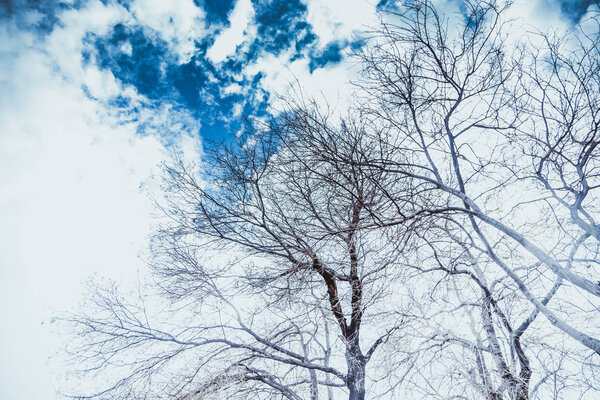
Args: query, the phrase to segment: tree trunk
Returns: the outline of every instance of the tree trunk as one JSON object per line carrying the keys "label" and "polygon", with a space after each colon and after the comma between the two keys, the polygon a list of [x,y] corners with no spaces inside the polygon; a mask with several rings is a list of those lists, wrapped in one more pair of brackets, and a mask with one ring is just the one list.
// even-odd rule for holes
{"label": "tree trunk", "polygon": [[347,348],[346,357],[348,369],[347,380],[346,384],[349,390],[349,400],[365,400],[365,370],[366,364],[365,357],[362,355],[358,346],[351,346]]}

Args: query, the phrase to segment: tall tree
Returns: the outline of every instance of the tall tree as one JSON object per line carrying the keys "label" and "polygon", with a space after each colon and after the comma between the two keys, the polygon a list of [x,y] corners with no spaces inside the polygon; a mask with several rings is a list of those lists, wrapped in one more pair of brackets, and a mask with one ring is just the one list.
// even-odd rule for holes
{"label": "tall tree", "polygon": [[[598,20],[594,17],[586,22],[592,29],[571,32],[559,39],[549,34],[533,34],[530,42],[519,42],[511,35],[506,3],[463,1],[457,19],[442,15],[430,1],[406,2],[399,10],[390,10],[381,28],[371,33],[370,44],[360,54],[364,68],[359,85],[364,91],[371,114],[389,127],[390,135],[383,139],[396,147],[397,159],[369,159],[364,165],[380,171],[396,173],[399,179],[410,180],[436,193],[437,203],[419,204],[422,212],[447,221],[449,238],[459,232],[480,261],[495,265],[495,273],[509,278],[517,296],[529,302],[530,314],[523,323],[540,314],[553,326],[596,354],[600,355],[600,332],[597,324],[589,323],[597,316],[600,291],[598,268],[597,206],[598,170],[600,62]],[[513,320],[507,326],[511,350],[519,355],[523,332],[515,328],[521,324]],[[515,381],[518,386],[528,383],[527,362],[520,362],[523,375]],[[484,281],[478,278],[484,297],[484,311],[493,304],[486,297]],[[459,273],[449,265],[434,267],[446,269],[449,274]],[[492,346],[495,338],[488,336],[486,346]],[[502,318],[499,308],[488,308]]]}
{"label": "tall tree", "polygon": [[[361,169],[340,159],[360,162],[364,155],[384,150],[368,139],[359,118],[345,118],[338,124],[331,123],[331,114],[322,112],[313,104],[292,104],[270,123],[250,132],[236,144],[216,147],[210,154],[209,167],[200,178],[182,163],[166,167],[164,211],[169,220],[153,240],[151,264],[162,292],[181,305],[193,309],[188,324],[175,327],[154,326],[143,306],[130,306],[118,297],[102,289],[92,315],[72,317],[85,348],[73,352],[88,357],[91,349],[92,369],[120,365],[133,356],[132,367],[115,384],[88,397],[97,399],[110,393],[115,399],[150,390],[166,371],[178,370],[164,396],[184,395],[186,399],[201,398],[211,391],[235,389],[238,394],[251,392],[253,398],[317,399],[322,392],[338,399],[340,388],[346,388],[350,400],[366,399],[369,362],[377,355],[379,347],[406,322],[399,307],[389,296],[399,274],[395,261],[405,245],[409,225],[381,226],[378,216],[410,210],[389,200],[402,193],[402,186],[388,172],[367,177]],[[234,258],[228,262],[221,260],[227,254]],[[211,379],[208,370],[218,375]]]}

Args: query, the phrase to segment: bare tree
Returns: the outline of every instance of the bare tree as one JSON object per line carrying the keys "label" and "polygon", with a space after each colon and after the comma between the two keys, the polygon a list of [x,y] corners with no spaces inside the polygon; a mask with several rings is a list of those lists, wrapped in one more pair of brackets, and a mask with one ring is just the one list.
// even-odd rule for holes
{"label": "bare tree", "polygon": [[[421,359],[412,375],[416,378],[410,383],[425,396],[431,398],[446,398],[451,395],[494,400],[503,399],[524,399],[535,398],[540,387],[548,378],[548,374],[540,372],[545,361],[541,358],[547,353],[555,351],[547,331],[540,328],[537,309],[531,310],[512,281],[480,253],[470,240],[454,227],[453,221],[442,221],[440,225],[430,225],[426,231],[412,233],[420,238],[421,244],[406,262],[407,266],[415,271],[413,279],[405,284],[414,287],[419,287],[424,294],[419,303],[425,305],[418,310],[420,323],[412,324],[416,328],[411,334],[414,338],[412,346],[406,346],[402,351],[409,353],[413,359]],[[554,283],[543,300],[546,305],[555,295],[560,284]],[[530,280],[541,279],[532,273]],[[422,371],[430,369],[426,374]]]}
{"label": "bare tree", "polygon": [[168,372],[174,375],[162,396],[190,399],[203,398],[212,391],[226,391],[234,386],[237,393],[252,393],[253,398],[317,399],[322,392],[333,398],[344,387],[350,399],[366,399],[369,361],[377,355],[379,348],[407,322],[401,307],[388,296],[399,275],[396,260],[408,241],[406,233],[411,225],[381,226],[376,218],[401,211],[392,199],[404,190],[389,172],[366,176],[361,169],[338,159],[361,161],[365,154],[384,152],[368,139],[359,119],[349,117],[334,125],[330,113],[322,113],[313,103],[291,104],[272,123],[253,130],[235,144],[213,148],[202,180],[182,162],[166,167],[164,211],[169,220],[153,240],[151,265],[162,293],[167,295],[181,308],[191,310],[185,324],[170,326],[153,324],[144,304],[130,305],[111,291],[99,290],[93,314],[69,318],[78,327],[81,344],[72,354],[92,360],[90,372],[112,366],[124,370],[114,385],[81,398],[141,396]]}
{"label": "bare tree", "polygon": [[[595,266],[598,257],[597,226],[598,151],[599,29],[592,29],[592,33],[574,32],[559,40],[540,33],[532,43],[517,43],[510,36],[510,22],[505,18],[507,3],[463,1],[461,12],[454,18],[442,15],[430,1],[413,1],[386,13],[381,28],[371,33],[368,45],[358,54],[364,66],[358,85],[363,91],[371,116],[389,127],[384,142],[396,148],[397,158],[365,160],[363,167],[397,174],[398,178],[435,193],[436,201],[418,204],[418,214],[444,220],[446,236],[451,238],[459,235],[478,261],[466,269],[457,269],[447,260],[431,268],[452,275],[461,275],[480,288],[481,325],[486,331],[486,349],[496,360],[497,368],[510,399],[527,398],[532,371],[522,344],[523,335],[538,314],[544,315],[546,321],[596,354],[600,354],[600,332],[597,324],[588,322],[598,316],[599,276]],[[494,284],[474,269],[475,264],[495,265],[493,272],[486,266],[486,275],[511,281],[514,296],[526,301],[513,320],[507,317],[490,290]],[[507,333],[510,350],[516,355],[520,372],[512,373],[495,347],[496,338],[489,322],[492,315]],[[490,392],[487,398],[500,398],[500,393]],[[432,237],[423,235],[425,243],[432,244]]]}

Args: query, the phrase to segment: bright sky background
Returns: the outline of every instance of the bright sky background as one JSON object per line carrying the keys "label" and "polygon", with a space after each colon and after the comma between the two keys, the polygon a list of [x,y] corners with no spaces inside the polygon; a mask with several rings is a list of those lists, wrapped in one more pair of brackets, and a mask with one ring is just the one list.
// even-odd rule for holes
{"label": "bright sky background", "polygon": [[[333,102],[347,94],[352,62],[346,54],[361,43],[353,34],[376,22],[375,10],[394,1],[336,0],[112,0],[37,1],[1,0],[0,5],[0,398],[8,400],[56,399],[53,364],[47,361],[58,349],[49,322],[55,312],[74,308],[85,294],[82,285],[92,273],[120,280],[134,276],[145,268],[139,257],[151,230],[153,207],[147,193],[155,186],[152,176],[159,172],[158,164],[176,149],[192,159],[200,155],[203,141],[227,139],[240,129],[241,115],[266,117],[278,94],[289,90],[291,81],[298,80],[308,95],[322,94]],[[524,23],[546,30],[550,25],[562,28],[578,21],[595,2],[588,0],[519,0],[512,12]],[[436,0],[439,4],[459,0]]]}

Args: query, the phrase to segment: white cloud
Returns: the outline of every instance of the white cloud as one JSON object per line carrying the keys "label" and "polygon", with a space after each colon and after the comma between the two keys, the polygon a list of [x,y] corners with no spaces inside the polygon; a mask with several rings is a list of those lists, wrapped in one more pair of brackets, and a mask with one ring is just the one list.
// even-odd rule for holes
{"label": "white cloud", "polygon": [[195,5],[194,0],[137,0],[132,4],[131,9],[136,19],[141,25],[149,27],[158,32],[161,36],[170,46],[174,52],[179,58],[180,63],[188,62],[192,55],[195,49],[195,45],[194,41],[201,38],[207,33],[204,20],[205,15],[203,10]]}
{"label": "white cloud", "polygon": [[299,58],[289,63],[290,53],[283,53],[278,56],[268,54],[257,60],[245,69],[246,76],[250,79],[260,72],[264,75],[261,84],[267,91],[277,95],[269,97],[269,105],[275,109],[280,107],[279,101],[283,97],[289,96],[293,98],[301,95],[306,97],[324,101],[333,106],[337,106],[341,111],[351,100],[353,88],[347,81],[356,75],[355,62],[345,59],[338,63],[328,65],[323,68],[319,68],[310,73],[309,68],[309,58]]}
{"label": "white cloud", "polygon": [[[110,73],[91,66],[83,67],[81,61],[82,38],[87,31],[107,32],[116,22],[128,17],[121,7],[91,2],[86,9],[64,13],[61,25],[45,40],[40,40],[8,21],[0,26],[0,181],[2,185],[0,192],[0,306],[0,353],[4,357],[0,367],[0,390],[4,399],[53,399],[53,381],[46,360],[55,350],[55,338],[50,333],[47,322],[54,312],[72,308],[82,297],[82,283],[92,272],[118,279],[145,269],[137,254],[147,245],[147,236],[151,232],[153,204],[139,189],[140,185],[157,172],[159,162],[167,157],[164,146],[155,135],[139,136],[136,124],[122,121],[99,103],[86,97],[81,87],[85,84],[94,97],[105,100],[118,93],[129,91],[129,96],[136,97],[130,88],[123,88]],[[143,120],[170,126],[174,129],[191,129],[189,124],[177,126],[168,121],[179,116],[172,110],[149,110],[139,115]],[[198,140],[191,135],[183,135],[181,147],[189,154],[198,152]]]}
{"label": "white cloud", "polygon": [[244,92],[244,88],[240,85],[239,84],[234,82],[234,83],[231,84],[227,86],[223,89],[223,93],[226,94],[240,94]]}
{"label": "white cloud", "polygon": [[565,16],[561,14],[560,7],[557,1],[551,0],[534,0],[530,1],[518,0],[509,8],[507,18],[514,18],[515,21],[512,32],[513,36],[526,36],[533,39],[533,35],[531,35],[531,31],[547,32],[549,28],[565,31],[568,27],[570,22]]}
{"label": "white cloud", "polygon": [[242,43],[246,32],[251,21],[254,17],[255,12],[250,0],[238,0],[230,16],[230,26],[219,35],[207,53],[208,58],[214,63],[218,63],[224,61],[227,57],[235,52],[236,47]]}
{"label": "white cloud", "polygon": [[597,22],[592,17],[600,15],[600,4],[590,4],[585,15],[582,17],[580,25],[583,32],[588,35],[592,36],[597,33],[599,27]]}
{"label": "white cloud", "polygon": [[[284,96],[288,95],[295,96],[301,86],[302,95],[324,100],[331,105],[336,105],[341,110],[351,99],[352,88],[348,81],[356,76],[356,64],[355,60],[344,58],[341,62],[328,64],[324,67],[316,69],[311,73],[309,69],[309,58],[298,58],[292,62],[288,61],[292,54],[284,52],[278,56],[268,54],[256,60],[244,70],[245,75],[250,79],[259,72],[264,74],[262,84],[269,92]],[[353,34],[376,24],[375,3],[362,0],[332,0],[328,1],[318,0],[307,0],[307,20],[318,37],[321,46],[333,41],[353,40]],[[270,96],[270,105],[277,109],[279,96]]]}
{"label": "white cloud", "polygon": [[45,61],[46,65],[53,62],[65,79],[80,81],[83,72],[81,68],[83,44],[82,40],[87,32],[105,36],[115,24],[131,19],[123,6],[113,4],[103,5],[99,0],[93,0],[88,3],[85,8],[78,10],[73,9],[65,12],[61,15],[62,25],[56,27],[42,45],[38,43],[36,49],[48,56]]}
{"label": "white cloud", "polygon": [[307,19],[323,44],[335,40],[351,39],[353,33],[373,25],[376,21],[376,16],[374,12],[375,7],[373,3],[369,1],[359,0],[332,0],[328,1],[316,0],[308,0],[307,4],[308,14]]}

